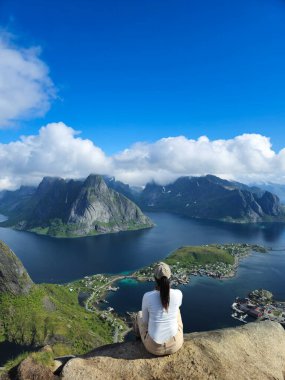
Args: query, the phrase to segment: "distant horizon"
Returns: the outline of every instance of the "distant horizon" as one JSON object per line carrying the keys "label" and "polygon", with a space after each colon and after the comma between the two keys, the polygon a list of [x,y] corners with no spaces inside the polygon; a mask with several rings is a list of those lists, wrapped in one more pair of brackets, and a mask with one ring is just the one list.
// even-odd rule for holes
{"label": "distant horizon", "polygon": [[16,191],[21,188],[26,187],[37,188],[40,184],[45,178],[56,179],[62,179],[67,182],[74,180],[77,181],[83,182],[91,175],[101,176],[105,181],[105,176],[111,180],[113,179],[122,183],[125,185],[129,185],[131,189],[134,188],[139,188],[144,189],[147,184],[154,184],[160,186],[167,186],[175,183],[178,179],[183,178],[201,178],[209,176],[212,176],[226,181],[239,183],[243,185],[246,185],[250,187],[259,186],[271,186],[269,185],[281,186],[283,185],[285,190],[285,184],[276,183],[272,182],[265,182],[267,181],[259,182],[245,183],[228,178],[224,178],[220,176],[208,173],[203,175],[187,175],[178,177],[175,179],[168,182],[163,183],[159,183],[154,180],[148,182],[144,185],[131,185],[125,182],[120,181],[114,176],[109,175],[107,174],[103,174],[91,173],[85,177],[71,178],[73,177],[50,176],[46,176],[41,178],[38,183],[30,184],[21,184],[18,188],[4,189],[0,190],[0,192],[11,191]]}
{"label": "distant horizon", "polygon": [[43,176],[55,176],[75,178],[84,177],[91,172],[110,175],[128,184],[141,186],[153,180],[159,183],[170,182],[181,176],[210,174],[244,183],[257,183],[268,182],[285,185],[285,94],[285,3],[280,0],[244,0],[232,2],[191,1],[183,0],[178,4],[172,1],[150,0],[139,3],[128,0],[119,3],[114,0],[95,2],[84,0],[63,1],[56,3],[45,0],[2,0],[0,7],[0,189],[14,189],[24,184],[38,183]]}

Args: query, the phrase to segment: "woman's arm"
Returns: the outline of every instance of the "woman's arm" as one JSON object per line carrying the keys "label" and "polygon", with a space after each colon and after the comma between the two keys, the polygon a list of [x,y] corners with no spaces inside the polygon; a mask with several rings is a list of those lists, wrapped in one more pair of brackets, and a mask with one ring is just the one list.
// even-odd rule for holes
{"label": "woman's arm", "polygon": [[143,297],[142,304],[142,320],[145,325],[148,325],[149,316],[148,307],[147,298],[146,293]]}

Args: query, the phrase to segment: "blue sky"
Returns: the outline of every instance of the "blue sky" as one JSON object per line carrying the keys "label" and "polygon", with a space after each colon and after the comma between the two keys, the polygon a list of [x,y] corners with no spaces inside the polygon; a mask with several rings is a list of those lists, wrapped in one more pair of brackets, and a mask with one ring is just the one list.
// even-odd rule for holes
{"label": "blue sky", "polygon": [[23,47],[40,46],[42,50],[41,58],[50,69],[50,76],[58,91],[58,98],[53,101],[50,109],[44,117],[19,121],[18,128],[0,131],[1,141],[7,142],[15,139],[21,134],[35,133],[41,126],[49,122],[62,121],[71,126],[82,131],[82,136],[93,140],[107,153],[114,153],[137,141],[154,141],[162,137],[182,135],[193,139],[205,134],[211,139],[233,137],[242,133],[260,133],[270,137],[276,150],[283,148],[283,130],[285,123],[285,2],[280,0],[200,1],[147,1],[35,0],[0,0],[0,25],[14,35],[18,45]]}
{"label": "blue sky", "polygon": [[[90,171],[109,172],[124,180],[138,184],[154,179],[165,182],[178,176],[210,173],[246,181],[271,179],[278,182],[285,182],[285,145],[284,137],[285,113],[285,0],[241,0],[237,1],[187,0],[102,1],[82,0],[0,0],[0,165],[9,169],[0,177],[0,189],[30,182],[37,182],[42,175],[82,176]],[[70,158],[70,166],[59,167],[50,159],[52,152],[55,157]],[[77,157],[63,144],[63,138],[77,149]],[[39,149],[49,151],[49,157],[39,156]],[[87,162],[86,149],[92,157],[92,166]],[[183,166],[183,158],[196,162]],[[210,141],[197,139],[205,134]],[[202,160],[194,160],[201,153]],[[173,160],[173,166],[169,167],[169,159]],[[36,160],[43,165],[35,167]],[[250,134],[244,138],[238,138],[244,134]],[[166,150],[170,155],[164,158]],[[49,160],[49,168],[44,163]]]}

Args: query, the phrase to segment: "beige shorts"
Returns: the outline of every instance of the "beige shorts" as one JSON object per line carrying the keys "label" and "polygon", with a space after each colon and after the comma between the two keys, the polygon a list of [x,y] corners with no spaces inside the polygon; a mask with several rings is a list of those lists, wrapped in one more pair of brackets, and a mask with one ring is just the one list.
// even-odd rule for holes
{"label": "beige shorts", "polygon": [[142,341],[147,351],[155,355],[159,356],[168,355],[172,354],[176,352],[182,347],[183,343],[183,325],[181,317],[180,311],[179,309],[177,317],[178,325],[178,330],[177,334],[166,342],[162,344],[158,344],[152,339],[148,333],[148,327],[143,323],[142,318],[142,312],[140,311],[137,315],[137,323]]}

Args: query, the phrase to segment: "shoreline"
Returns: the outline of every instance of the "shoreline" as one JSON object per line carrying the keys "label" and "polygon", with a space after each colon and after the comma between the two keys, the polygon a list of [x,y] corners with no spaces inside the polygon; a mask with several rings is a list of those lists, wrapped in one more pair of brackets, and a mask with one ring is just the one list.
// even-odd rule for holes
{"label": "shoreline", "polygon": [[[178,250],[172,252],[165,260],[172,268],[172,278],[174,285],[188,284],[190,282],[191,276],[204,276],[222,280],[233,278],[236,276],[240,261],[255,252],[264,253],[268,253],[270,249],[264,247],[256,244],[239,243],[231,244],[219,244],[205,245],[189,247],[191,252],[199,249],[203,249],[202,255],[209,252],[214,249],[218,249],[220,253],[230,254],[234,258],[234,262],[231,264],[220,261],[203,264],[189,262],[188,264],[183,261],[183,257],[187,257],[187,252],[183,252],[182,263],[178,261],[174,264],[172,262],[172,256],[176,254],[179,250],[187,250],[187,246],[179,248]],[[140,282],[152,280],[154,263],[147,267],[140,269],[133,273],[134,277]],[[168,262],[170,259],[171,263]]]}
{"label": "shoreline", "polygon": [[[142,276],[137,272],[127,272],[114,275],[106,275],[98,274],[91,276],[86,276],[83,278],[76,281],[70,282],[60,286],[65,288],[67,292],[72,292],[77,301],[81,306],[86,313],[92,313],[106,323],[106,328],[109,332],[111,342],[115,343],[116,342],[124,341],[131,330],[131,319],[126,313],[128,310],[126,304],[126,308],[118,311],[109,305],[105,305],[104,303],[108,303],[108,295],[113,291],[119,291],[120,282],[123,280],[137,282],[137,284],[150,281],[153,283],[153,273],[151,268],[151,276]],[[235,276],[241,259],[251,254],[254,250],[250,249],[247,254],[240,257],[235,257],[233,269],[228,275],[227,277],[221,278],[214,277],[217,279],[227,279]],[[187,284],[189,283],[191,276],[191,272],[193,268],[190,268]],[[209,276],[201,273],[201,277],[211,277]],[[82,295],[81,301],[78,296]],[[111,299],[110,302],[112,306]]]}
{"label": "shoreline", "polygon": [[90,233],[83,235],[79,235],[75,234],[60,236],[62,235],[54,235],[43,232],[30,229],[25,230],[25,229],[18,228],[14,226],[4,226],[0,224],[0,227],[5,228],[10,228],[13,230],[21,232],[26,232],[40,236],[45,236],[50,238],[61,239],[77,239],[89,237],[95,237],[103,235],[113,234],[125,232],[129,232],[142,230],[151,228],[155,227],[155,224],[142,226],[137,228],[130,228],[115,230],[113,230],[105,232],[100,232]]}
{"label": "shoreline", "polygon": [[[88,297],[82,302],[86,312],[97,313],[100,318],[106,320],[113,329],[114,341],[122,341],[130,330],[128,324],[128,318],[124,317],[123,314],[119,314],[111,307],[103,308],[99,306],[109,302],[105,299],[110,292],[114,292],[119,290],[118,284],[123,280],[133,280],[139,283],[154,281],[153,274],[153,269],[155,262],[149,266],[127,274],[108,275],[102,274],[98,274],[91,276],[86,276],[82,279],[62,285],[69,288],[69,291],[75,291],[79,294],[89,293]],[[269,250],[262,246],[246,244],[245,243],[235,244],[222,244],[199,246],[195,247],[209,251],[214,248],[231,254],[234,258],[233,264],[227,264],[220,262],[209,265],[207,264],[198,266],[193,264],[186,268],[176,263],[176,265],[170,265],[172,270],[172,287],[176,287],[190,284],[192,276],[207,277],[211,277],[218,280],[227,280],[235,277],[241,260],[249,256],[254,252],[266,253]]]}
{"label": "shoreline", "polygon": [[[212,275],[207,272],[205,273],[198,274],[191,269],[188,275],[189,279],[188,284],[191,276],[211,277],[215,279],[222,280],[230,279],[235,277],[241,260],[249,256],[254,252],[267,253],[272,249],[268,249],[262,246],[252,245],[246,244],[247,248],[254,247],[259,247],[260,249],[259,251],[252,249],[248,249],[247,252],[240,256],[234,256],[234,264],[232,264],[232,269],[229,273],[222,276],[215,275],[214,272]],[[147,267],[140,269],[129,274],[115,275],[107,276],[112,279],[108,283],[108,285],[121,280],[128,279],[132,279],[138,282],[154,282],[153,275],[149,276],[144,276],[139,274],[140,271],[148,269],[152,269],[155,263]],[[106,288],[103,294],[106,295],[108,291]],[[182,282],[178,285],[187,285]],[[175,278],[178,274],[174,274]],[[99,275],[94,275],[97,276]]]}

